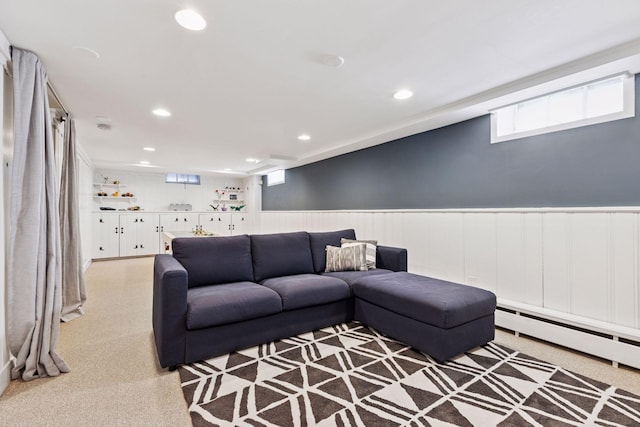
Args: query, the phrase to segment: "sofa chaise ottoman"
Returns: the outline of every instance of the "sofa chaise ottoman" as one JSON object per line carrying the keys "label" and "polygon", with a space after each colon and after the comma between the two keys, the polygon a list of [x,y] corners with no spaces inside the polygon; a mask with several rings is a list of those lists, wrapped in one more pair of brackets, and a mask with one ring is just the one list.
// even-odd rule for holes
{"label": "sofa chaise ottoman", "polygon": [[404,272],[397,272],[380,276],[363,277],[353,282],[352,287],[355,298],[355,319],[393,338],[408,344],[442,362],[464,352],[493,340],[495,332],[494,321],[494,314],[496,307],[496,296],[491,292],[477,288]]}

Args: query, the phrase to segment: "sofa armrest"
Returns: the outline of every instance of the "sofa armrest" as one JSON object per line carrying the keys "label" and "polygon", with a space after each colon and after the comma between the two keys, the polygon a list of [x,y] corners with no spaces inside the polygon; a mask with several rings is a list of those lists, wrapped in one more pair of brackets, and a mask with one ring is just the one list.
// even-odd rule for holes
{"label": "sofa armrest", "polygon": [[154,266],[153,291],[153,328],[156,348],[161,367],[174,367],[185,361],[186,334],[186,323],[188,278],[186,269],[171,254],[155,255]]}
{"label": "sofa armrest", "polygon": [[407,271],[407,250],[403,248],[399,248],[386,246],[377,246],[376,261],[376,267],[378,268],[387,269],[395,272],[400,271]]}

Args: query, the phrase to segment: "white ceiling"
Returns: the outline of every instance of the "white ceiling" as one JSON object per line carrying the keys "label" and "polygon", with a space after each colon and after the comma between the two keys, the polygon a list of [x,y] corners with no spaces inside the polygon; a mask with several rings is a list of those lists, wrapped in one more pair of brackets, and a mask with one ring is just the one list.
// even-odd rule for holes
{"label": "white ceiling", "polygon": [[[321,0],[135,0],[0,0],[0,28],[13,45],[34,51],[43,60],[51,82],[66,108],[75,116],[79,142],[97,167],[130,169],[141,160],[150,161],[155,170],[206,174],[227,169],[242,173],[300,165],[484,114],[491,108],[550,87],[625,70],[640,71],[640,1],[634,0]],[[184,7],[192,7],[203,15],[209,24],[203,32],[192,32],[177,26],[172,15]],[[344,66],[336,69],[322,64],[321,55],[336,54],[345,58]],[[398,102],[391,97],[398,88],[409,88],[416,94],[410,99]],[[162,105],[174,114],[168,118],[156,118],[150,111]],[[98,116],[111,119],[112,131],[97,130]],[[301,132],[313,137],[305,143],[296,138]],[[247,156],[262,160],[257,165],[245,162]],[[146,145],[158,149],[151,154],[142,150]]]}

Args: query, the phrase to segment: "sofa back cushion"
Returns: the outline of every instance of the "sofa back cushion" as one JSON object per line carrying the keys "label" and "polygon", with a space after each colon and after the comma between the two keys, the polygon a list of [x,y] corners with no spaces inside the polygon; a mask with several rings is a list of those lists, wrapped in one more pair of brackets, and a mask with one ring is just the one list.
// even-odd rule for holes
{"label": "sofa back cushion", "polygon": [[173,256],[184,266],[188,274],[188,287],[193,288],[198,286],[246,281],[253,281],[253,275],[250,239],[248,235],[237,235],[239,236],[219,237],[177,238],[172,241]]}
{"label": "sofa back cushion", "polygon": [[259,282],[265,279],[298,274],[314,273],[308,233],[304,232],[295,232],[293,233],[284,233],[260,235],[251,235],[251,247],[253,263],[253,268],[255,281]]}
{"label": "sofa back cushion", "polygon": [[332,232],[321,232],[309,233],[314,271],[317,273],[325,271],[326,263],[326,246],[341,246],[341,238],[355,240],[355,231],[352,229],[346,229]]}

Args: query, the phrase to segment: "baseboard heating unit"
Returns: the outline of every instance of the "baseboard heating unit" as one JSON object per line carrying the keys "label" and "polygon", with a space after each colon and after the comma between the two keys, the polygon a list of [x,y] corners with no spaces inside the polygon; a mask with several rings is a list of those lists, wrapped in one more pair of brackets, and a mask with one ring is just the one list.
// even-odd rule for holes
{"label": "baseboard heating unit", "polygon": [[557,311],[515,302],[499,299],[495,322],[498,327],[513,331],[517,334],[523,334],[608,360],[616,367],[620,364],[635,368],[640,370],[640,329],[613,324]]}

